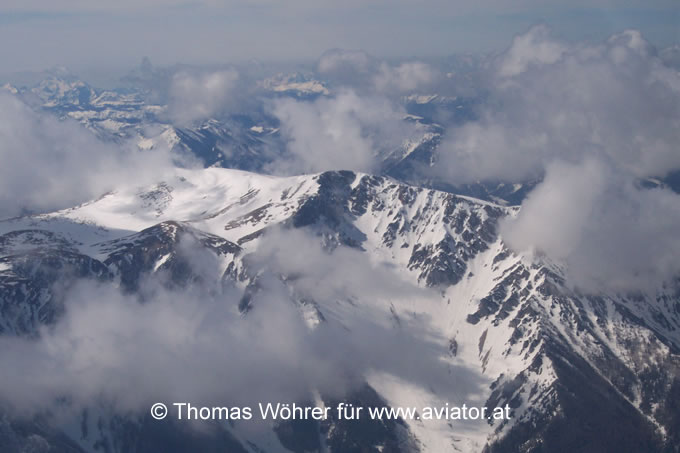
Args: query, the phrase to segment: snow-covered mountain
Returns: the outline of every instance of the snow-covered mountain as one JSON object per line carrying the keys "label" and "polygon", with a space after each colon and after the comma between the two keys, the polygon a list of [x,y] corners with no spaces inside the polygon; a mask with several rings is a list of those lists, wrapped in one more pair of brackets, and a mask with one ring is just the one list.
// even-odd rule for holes
{"label": "snow-covered mountain", "polygon": [[[0,427],[0,444],[6,451],[22,451],[37,442],[54,452],[132,452],[181,451],[189,438],[204,451],[318,451],[527,452],[562,451],[673,452],[680,446],[680,291],[662,287],[657,294],[582,294],[565,284],[565,269],[541,256],[510,251],[497,231],[500,220],[517,214],[518,209],[463,195],[412,186],[387,177],[343,171],[291,177],[273,177],[231,169],[211,168],[199,170],[177,170],[176,175],[145,188],[126,183],[96,200],[58,212],[0,221],[0,332],[5,335],[36,336],[41,326],[54,324],[61,317],[64,290],[85,277],[135,293],[144,277],[162,275],[168,288],[182,288],[212,276],[242,296],[232,302],[245,318],[259,310],[263,275],[270,273],[283,283],[308,330],[341,327],[350,335],[362,319],[374,320],[380,329],[406,336],[412,346],[422,340],[425,325],[429,344],[410,372],[379,365],[366,367],[361,383],[343,397],[363,406],[417,407],[451,405],[499,407],[510,405],[510,420],[414,420],[350,422],[333,418],[323,422],[273,424],[270,437],[254,437],[239,422],[224,426],[219,435],[186,433],[153,423],[146,417],[89,417],[77,429],[58,427],[38,419],[28,422],[4,415]],[[289,234],[304,234],[334,261],[351,259],[359,272],[346,265],[337,275],[327,270],[316,273],[306,265],[304,252],[287,243]],[[212,256],[208,269],[183,253],[186,242]],[[330,278],[341,281],[331,293],[318,293],[306,278]],[[299,267],[282,265],[276,254],[301,255]],[[363,272],[381,280],[367,286]],[[329,405],[337,396],[319,395]]]}

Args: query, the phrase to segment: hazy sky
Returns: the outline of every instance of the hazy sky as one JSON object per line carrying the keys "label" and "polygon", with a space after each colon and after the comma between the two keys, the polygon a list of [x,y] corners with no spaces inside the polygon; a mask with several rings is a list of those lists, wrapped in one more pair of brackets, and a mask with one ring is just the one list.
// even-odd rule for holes
{"label": "hazy sky", "polygon": [[349,0],[332,2],[323,0],[134,0],[103,1],[93,0],[3,0],[0,5],[0,73],[41,69],[62,63],[74,69],[113,68],[135,64],[146,54],[158,64],[185,63],[220,63],[242,59],[315,59],[329,48],[362,49],[379,56],[446,55],[456,52],[503,49],[514,34],[526,31],[533,23],[547,23],[558,37],[570,40],[598,40],[625,28],[637,28],[654,44],[663,46],[680,41],[680,3],[675,0],[574,1],[532,0],[507,1],[503,0],[470,1],[454,0]]}

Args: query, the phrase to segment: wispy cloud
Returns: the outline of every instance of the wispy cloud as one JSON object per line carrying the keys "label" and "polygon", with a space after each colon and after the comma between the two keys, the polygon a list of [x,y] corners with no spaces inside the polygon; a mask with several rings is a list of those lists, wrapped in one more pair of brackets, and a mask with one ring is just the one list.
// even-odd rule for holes
{"label": "wispy cloud", "polygon": [[23,213],[58,209],[68,207],[94,198],[113,188],[121,179],[132,178],[142,183],[172,167],[172,159],[168,150],[158,149],[148,152],[139,152],[136,146],[132,145],[120,147],[110,143],[104,143],[84,127],[72,120],[59,120],[48,114],[35,112],[15,96],[5,93],[0,93],[0,203],[0,218],[9,217]]}
{"label": "wispy cloud", "polygon": [[168,106],[171,119],[178,125],[189,125],[198,121],[208,119],[213,115],[229,108],[228,103],[235,88],[239,75],[234,69],[220,71],[192,73],[185,71],[178,72],[172,76],[169,93],[169,102]]}
{"label": "wispy cloud", "polygon": [[383,96],[361,96],[349,89],[343,89],[337,95],[328,98],[322,97],[313,102],[304,102],[287,99],[275,101],[272,112],[281,121],[281,130],[288,143],[289,154],[276,162],[273,170],[278,172],[295,173],[316,172],[333,169],[343,169],[370,172],[376,170],[380,154],[393,150],[400,146],[403,140],[415,132],[413,128],[403,120],[405,113],[404,109]]}

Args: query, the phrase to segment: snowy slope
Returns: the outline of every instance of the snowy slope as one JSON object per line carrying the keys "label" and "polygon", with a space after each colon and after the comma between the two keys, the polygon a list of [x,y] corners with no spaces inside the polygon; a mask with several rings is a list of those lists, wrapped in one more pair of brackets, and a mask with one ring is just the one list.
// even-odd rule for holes
{"label": "snowy slope", "polygon": [[[350,331],[363,319],[371,319],[386,329],[398,331],[415,341],[428,337],[428,357],[413,358],[414,366],[428,370],[377,369],[365,376],[369,385],[391,406],[419,407],[449,405],[490,406],[511,405],[513,417],[508,422],[404,420],[413,441],[408,449],[424,451],[531,451],[542,446],[548,450],[564,437],[585,436],[583,424],[599,427],[598,439],[626,450],[634,439],[653,449],[678,444],[673,422],[679,415],[672,405],[678,382],[680,335],[680,299],[677,292],[665,290],[653,295],[579,294],[564,284],[561,266],[538,256],[516,254],[507,249],[497,231],[499,219],[516,214],[517,209],[463,196],[405,185],[389,178],[340,171],[283,178],[218,168],[178,170],[174,176],[149,187],[124,186],[84,205],[48,214],[0,221],[0,286],[17,287],[17,281],[27,282],[29,289],[21,294],[3,288],[0,312],[3,331],[21,333],[56,316],[43,314],[50,303],[50,278],[36,282],[21,263],[30,263],[37,250],[80,265],[84,275],[93,270],[99,279],[112,279],[131,289],[142,274],[170,270],[177,285],[186,281],[186,264],[176,252],[179,234],[190,234],[199,244],[219,257],[219,273],[247,291],[257,291],[257,272],[248,259],[278,227],[308,231],[340,260],[347,249],[365,258],[376,275],[386,276],[382,287],[369,291],[349,269],[346,278],[358,282],[325,299],[309,289],[299,277],[281,276],[300,302],[300,312],[311,329],[334,323]],[[17,313],[16,304],[25,304],[27,316]],[[612,429],[618,423],[627,426],[623,434]]]}

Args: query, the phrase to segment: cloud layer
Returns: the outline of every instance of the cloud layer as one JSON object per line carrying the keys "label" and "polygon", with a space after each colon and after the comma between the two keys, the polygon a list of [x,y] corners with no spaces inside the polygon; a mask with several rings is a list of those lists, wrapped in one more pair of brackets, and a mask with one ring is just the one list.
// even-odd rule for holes
{"label": "cloud layer", "polygon": [[[70,411],[100,404],[119,412],[145,411],[155,401],[189,401],[197,405],[254,405],[260,402],[308,401],[313,391],[334,398],[354,389],[371,372],[389,373],[416,384],[446,388],[450,380],[451,365],[441,359],[447,354],[446,343],[430,331],[425,320],[402,320],[400,329],[390,324],[390,314],[372,299],[433,295],[390,278],[390,271],[370,262],[366,254],[341,247],[330,253],[322,248],[319,238],[302,231],[272,231],[249,261],[258,277],[251,310],[244,315],[237,309],[243,292],[206,275],[199,286],[170,292],[156,278],[146,279],[143,302],[136,296],[123,293],[112,285],[81,282],[67,292],[63,314],[54,326],[42,327],[35,338],[0,337],[0,381],[0,403],[9,406],[14,414],[31,414],[53,406],[56,401],[69,401],[70,405],[59,405]],[[313,328],[303,317],[302,299],[323,309],[326,322]],[[457,392],[478,391],[473,371],[460,368]],[[191,263],[215,260],[191,247],[180,247],[180,253],[189,254]],[[405,353],[414,360],[403,363]]]}

